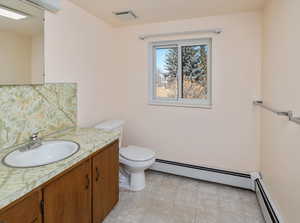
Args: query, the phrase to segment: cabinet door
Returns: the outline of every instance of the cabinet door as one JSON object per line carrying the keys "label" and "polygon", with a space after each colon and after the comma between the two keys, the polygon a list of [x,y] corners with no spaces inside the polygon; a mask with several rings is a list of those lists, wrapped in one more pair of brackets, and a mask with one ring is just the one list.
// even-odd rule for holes
{"label": "cabinet door", "polygon": [[119,156],[118,141],[103,150],[93,158],[93,223],[100,223],[109,213],[119,200]]}
{"label": "cabinet door", "polygon": [[26,223],[41,223],[42,221],[40,206],[41,198],[42,196],[40,191],[38,191],[33,193],[13,206],[7,210],[0,214],[0,223],[21,223],[19,222]]}
{"label": "cabinet door", "polygon": [[109,213],[119,201],[119,143],[118,141],[111,145],[109,152],[109,159],[110,163],[107,165],[109,166],[108,171],[109,173],[107,177],[107,184],[109,197],[108,202],[108,206],[106,210],[106,215],[110,214]]}
{"label": "cabinet door", "polygon": [[91,223],[91,162],[90,160],[80,165],[53,182],[44,188],[44,223]]}

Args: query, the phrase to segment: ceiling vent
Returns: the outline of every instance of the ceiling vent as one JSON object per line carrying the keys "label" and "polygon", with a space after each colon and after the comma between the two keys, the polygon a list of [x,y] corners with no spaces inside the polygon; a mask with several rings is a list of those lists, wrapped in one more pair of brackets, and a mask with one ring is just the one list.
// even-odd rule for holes
{"label": "ceiling vent", "polygon": [[137,19],[137,17],[133,11],[129,10],[130,11],[113,12],[119,19],[124,20],[130,20]]}

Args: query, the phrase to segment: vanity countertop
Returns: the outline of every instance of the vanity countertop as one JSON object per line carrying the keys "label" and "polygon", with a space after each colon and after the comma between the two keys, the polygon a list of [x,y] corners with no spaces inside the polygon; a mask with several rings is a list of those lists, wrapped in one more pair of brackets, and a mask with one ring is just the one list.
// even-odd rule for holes
{"label": "vanity countertop", "polygon": [[[5,166],[1,161],[0,166],[0,209],[8,205],[12,202],[17,200],[34,189],[61,173],[80,161],[84,159],[93,153],[103,148],[107,145],[118,139],[120,133],[117,131],[105,131],[92,128],[75,128],[60,133],[45,139],[53,139],[70,140],[80,144],[80,150],[72,156],[64,160],[44,166],[31,168],[12,168]],[[0,150],[0,160],[2,160],[5,155],[17,148],[11,148],[9,149]]]}

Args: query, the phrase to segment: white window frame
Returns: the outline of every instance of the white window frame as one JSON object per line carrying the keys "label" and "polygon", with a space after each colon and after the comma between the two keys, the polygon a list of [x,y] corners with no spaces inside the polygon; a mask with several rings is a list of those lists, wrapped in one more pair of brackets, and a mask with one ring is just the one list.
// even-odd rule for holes
{"label": "white window frame", "polygon": [[[149,76],[149,104],[152,105],[178,106],[185,107],[190,107],[211,108],[212,106],[212,72],[212,38],[202,38],[200,39],[177,40],[167,41],[163,41],[153,42],[149,43],[148,52]],[[156,63],[156,48],[170,47],[174,46],[178,47],[178,75],[177,73],[179,87],[177,91],[181,92],[182,82],[181,56],[181,47],[183,46],[204,45],[202,44],[208,45],[208,74],[207,81],[208,95],[208,99],[187,99],[179,97],[174,99],[170,98],[157,98],[156,95]]]}

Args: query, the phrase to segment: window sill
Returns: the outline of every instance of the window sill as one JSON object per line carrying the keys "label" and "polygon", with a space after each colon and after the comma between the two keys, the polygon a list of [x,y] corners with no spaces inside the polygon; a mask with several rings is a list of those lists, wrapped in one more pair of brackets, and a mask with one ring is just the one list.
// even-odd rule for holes
{"label": "window sill", "polygon": [[206,104],[208,105],[195,103],[180,102],[164,101],[151,101],[147,104],[154,106],[161,106],[178,107],[194,108],[211,109],[212,109],[212,104]]}

